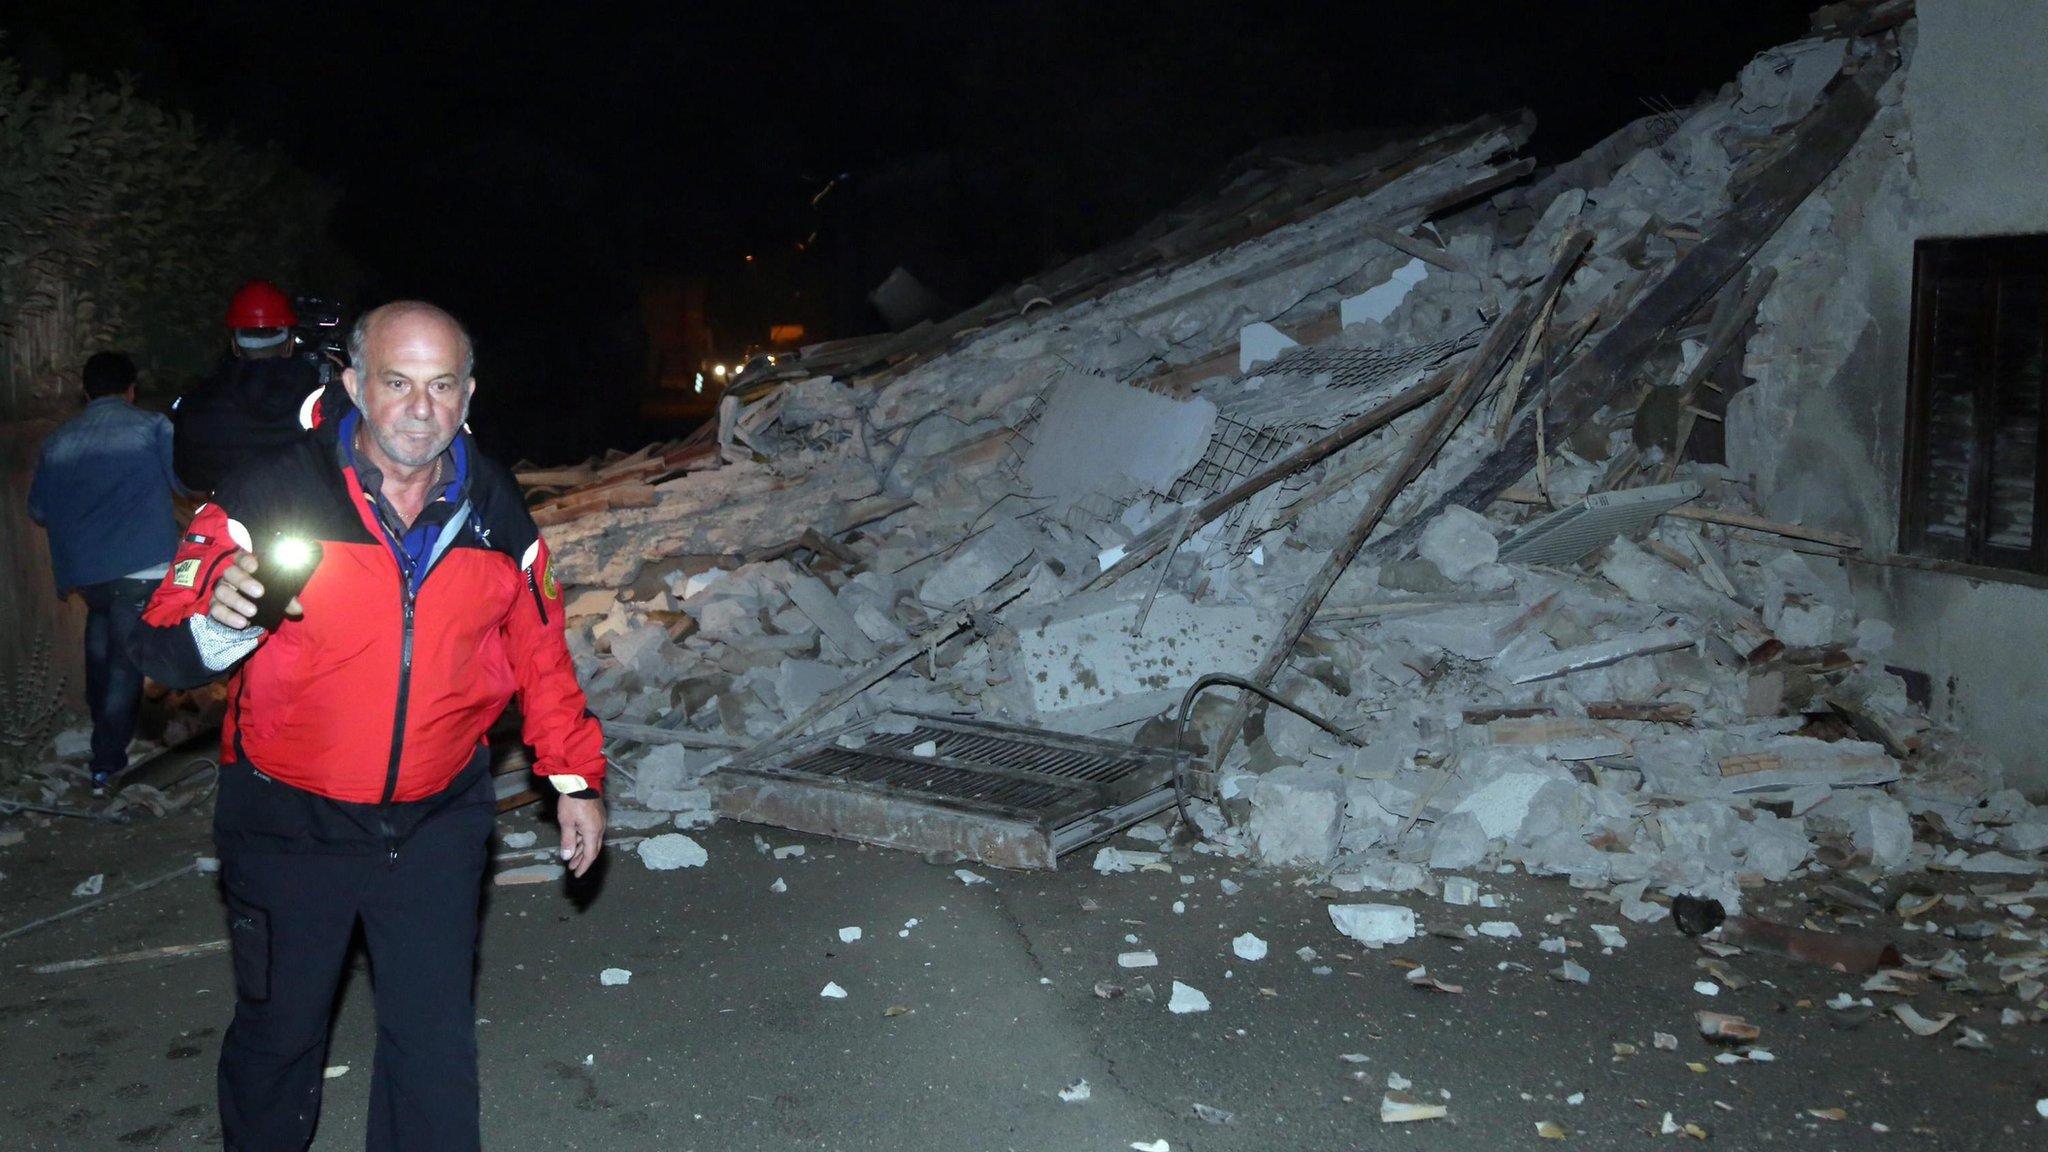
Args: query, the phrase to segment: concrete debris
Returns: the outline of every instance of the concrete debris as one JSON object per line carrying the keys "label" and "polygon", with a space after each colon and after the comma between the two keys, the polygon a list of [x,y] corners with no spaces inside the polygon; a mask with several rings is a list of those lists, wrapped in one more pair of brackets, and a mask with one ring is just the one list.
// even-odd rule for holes
{"label": "concrete debris", "polygon": [[522,866],[501,870],[494,874],[493,881],[496,886],[507,887],[552,883],[566,875],[566,869],[560,864],[542,863]]}
{"label": "concrete debris", "polygon": [[1493,525],[1484,517],[1460,506],[1445,511],[1429,523],[1420,537],[1417,553],[1432,564],[1446,579],[1454,583],[1463,582],[1477,570],[1495,562],[1498,552]]}
{"label": "concrete debris", "polygon": [[1078,1103],[1088,1101],[1092,1096],[1092,1091],[1086,1079],[1081,1079],[1068,1086],[1059,1090],[1057,1094],[1060,1100],[1069,1103]]}
{"label": "concrete debris", "polygon": [[1054,386],[1019,472],[1035,499],[1051,501],[1058,510],[1092,497],[1127,498],[1137,492],[1166,494],[1178,478],[1202,459],[1217,421],[1217,405],[1204,398],[1177,400],[1126,385],[1090,377],[1066,377]]}
{"label": "concrete debris", "polygon": [[1345,327],[1367,323],[1382,323],[1388,320],[1416,286],[1428,276],[1427,264],[1419,258],[1411,257],[1408,263],[1398,268],[1383,282],[1358,295],[1345,298],[1340,305],[1340,324]]}
{"label": "concrete debris", "polygon": [[1172,983],[1172,989],[1168,1007],[1170,1012],[1177,1015],[1210,1011],[1211,1006],[1208,997],[1197,989],[1177,980]]}
{"label": "concrete debris", "polygon": [[102,893],[106,876],[102,873],[92,875],[74,887],[71,894],[75,897],[97,897]]}
{"label": "concrete debris", "polygon": [[516,850],[532,848],[537,841],[537,833],[530,830],[505,834],[501,839],[505,848]]}
{"label": "concrete debris", "polygon": [[863,936],[863,929],[857,926],[847,926],[839,929],[837,933],[838,939],[843,943],[852,943],[861,940]]}
{"label": "concrete debris", "polygon": [[1404,1123],[1445,1118],[1449,1113],[1446,1105],[1425,1102],[1403,1093],[1389,1092],[1383,1096],[1380,1108],[1380,1118],[1383,1123]]}
{"label": "concrete debris", "polygon": [[1162,853],[1124,850],[1105,845],[1095,856],[1092,867],[1095,872],[1105,874],[1126,873],[1136,871],[1147,866],[1159,864],[1163,859]]}
{"label": "concrete debris", "polygon": [[[1840,164],[1872,182],[1906,160],[1900,72],[1889,44],[1825,33],[1758,56],[1735,83],[1525,183],[1504,180],[1529,128],[1491,119],[1444,131],[1397,168],[1344,177],[1349,194],[1234,222],[1229,245],[1159,240],[1090,258],[948,320],[871,341],[832,341],[776,364],[782,378],[731,402],[730,453],[705,435],[585,468],[593,484],[629,477],[645,492],[623,502],[572,489],[543,502],[574,658],[633,782],[616,797],[620,827],[642,808],[700,821],[718,810],[725,748],[748,748],[831,700],[811,732],[874,717],[862,747],[914,730],[913,711],[1166,747],[1182,693],[1207,673],[1247,674],[1357,741],[1223,688],[1197,701],[1184,734],[1192,852],[1300,869],[1341,892],[1405,892],[1479,908],[1482,867],[1557,877],[1601,902],[1604,921],[1573,945],[1625,948],[1621,926],[1662,922],[1680,894],[1714,900],[1733,918],[1768,885],[1825,870],[1871,882],[1929,869],[1989,879],[2042,873],[2048,822],[1991,756],[1927,713],[1923,678],[1893,673],[1927,647],[1843,573],[1863,546],[1825,526],[1856,516],[1835,493],[1780,490],[1825,375],[1858,369],[1869,318],[1829,296],[1853,206],[1785,166],[1824,153],[1823,124],[1865,140]],[[1337,932],[1381,948],[1416,935],[1415,912],[1392,904],[1333,904]],[[1695,437],[1687,408],[1721,404],[1690,385],[1723,354],[1731,385],[1720,435]],[[1092,859],[1104,874],[1165,864],[1150,853],[1104,847]],[[1538,305],[1561,242],[1584,229],[1593,240]],[[1714,292],[1755,304],[1721,340]],[[1452,419],[1431,405],[1450,394],[1477,414]],[[1559,369],[1529,364],[1522,348],[1552,348]],[[1530,415],[1547,411],[1540,465]],[[936,759],[938,741],[890,747]],[[1432,452],[1407,457],[1427,422]]]}
{"label": "concrete debris", "polygon": [[1119,967],[1128,969],[1157,967],[1158,961],[1156,954],[1150,950],[1139,950],[1120,953],[1117,958]]}
{"label": "concrete debris", "polygon": [[1254,962],[1265,959],[1268,954],[1268,943],[1253,933],[1247,932],[1233,938],[1232,949],[1234,955],[1243,960]]}
{"label": "concrete debris", "polygon": [[1298,343],[1267,322],[1258,322],[1246,326],[1240,331],[1238,369],[1241,374],[1250,375],[1258,366],[1272,361],[1289,349],[1298,347]]}
{"label": "concrete debris", "polygon": [[1417,924],[1414,912],[1407,907],[1383,904],[1331,904],[1327,910],[1332,922],[1340,933],[1369,947],[1376,948],[1404,943],[1416,936]]}
{"label": "concrete debris", "polygon": [[706,850],[692,838],[682,833],[668,833],[647,838],[638,845],[638,852],[643,863],[651,871],[663,871],[702,866],[709,860]]}
{"label": "concrete debris", "polygon": [[615,967],[607,967],[600,974],[600,985],[605,986],[622,986],[628,984],[633,976],[632,972],[626,969]]}
{"label": "concrete debris", "polygon": [[848,994],[846,990],[835,982],[829,982],[820,990],[820,998],[842,1000],[847,998]]}

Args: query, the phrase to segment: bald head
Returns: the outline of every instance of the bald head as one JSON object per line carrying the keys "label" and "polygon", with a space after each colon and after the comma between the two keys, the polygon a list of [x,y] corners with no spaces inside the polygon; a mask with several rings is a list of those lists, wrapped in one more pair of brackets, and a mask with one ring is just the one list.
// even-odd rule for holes
{"label": "bald head", "polygon": [[400,300],[385,304],[362,315],[353,326],[348,343],[350,365],[360,376],[368,372],[371,342],[397,335],[392,329],[404,329],[409,336],[453,338],[459,348],[460,376],[465,380],[473,375],[474,359],[473,343],[465,327],[449,312],[431,303],[417,300]]}

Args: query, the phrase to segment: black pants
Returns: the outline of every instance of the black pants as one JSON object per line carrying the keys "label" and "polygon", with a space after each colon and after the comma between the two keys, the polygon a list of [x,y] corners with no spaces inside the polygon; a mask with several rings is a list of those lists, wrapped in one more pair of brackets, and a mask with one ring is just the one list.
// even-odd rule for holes
{"label": "black pants", "polygon": [[79,591],[88,608],[84,639],[87,701],[93,723],[90,768],[93,772],[119,773],[128,766],[128,748],[135,731],[144,677],[128,651],[143,611],[156,585],[151,581],[122,578],[81,587]]}
{"label": "black pants", "polygon": [[222,1130],[228,1152],[301,1152],[311,1143],[317,1123],[332,1011],[354,928],[361,921],[369,951],[377,1027],[366,1149],[370,1152],[472,1152],[480,1148],[474,990],[481,888],[495,811],[490,778],[480,757],[445,792],[422,801],[386,806],[347,804],[314,796],[232,763],[223,768],[215,823],[228,910],[237,995],[234,1019],[223,1040],[218,1077]]}

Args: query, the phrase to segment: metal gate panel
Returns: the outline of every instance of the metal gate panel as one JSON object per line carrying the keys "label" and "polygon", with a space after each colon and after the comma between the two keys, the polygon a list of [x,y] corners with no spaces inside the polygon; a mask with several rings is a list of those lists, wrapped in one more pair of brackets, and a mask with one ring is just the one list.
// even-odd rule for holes
{"label": "metal gate panel", "polygon": [[[877,720],[861,720],[821,734],[767,763],[730,766],[718,773],[720,813],[731,818],[924,852],[950,853],[1002,868],[1053,868],[1061,855],[1157,813],[1172,803],[1170,756],[1162,751],[1014,726],[902,712],[915,725],[909,732],[876,732]],[[917,755],[918,746],[933,744],[931,755]]]}

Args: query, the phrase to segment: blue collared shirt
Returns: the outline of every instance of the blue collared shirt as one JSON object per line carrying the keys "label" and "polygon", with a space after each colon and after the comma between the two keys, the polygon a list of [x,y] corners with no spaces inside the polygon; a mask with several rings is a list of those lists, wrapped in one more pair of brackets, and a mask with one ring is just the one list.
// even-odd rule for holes
{"label": "blue collared shirt", "polygon": [[172,497],[183,490],[172,471],[173,428],[166,416],[138,409],[119,395],[97,398],[45,440],[29,494],[28,510],[32,519],[47,529],[58,590],[104,582],[167,565],[176,550],[180,534]]}
{"label": "blue collared shirt", "polygon": [[442,481],[430,494],[421,514],[408,527],[394,515],[381,493],[382,477],[374,466],[354,452],[354,440],[361,421],[360,410],[351,408],[337,427],[338,444],[343,463],[354,470],[361,488],[377,511],[384,537],[408,582],[410,590],[416,594],[443,545],[443,538],[461,529],[455,514],[467,508],[457,506],[466,490],[468,459],[464,436],[459,433],[441,457],[449,463]]}

